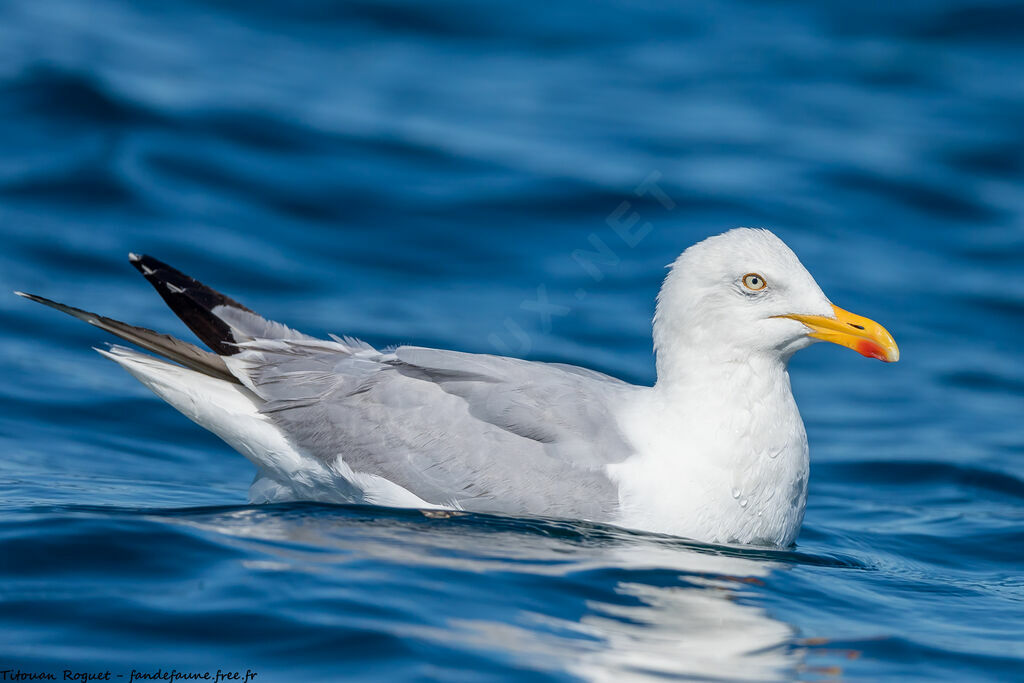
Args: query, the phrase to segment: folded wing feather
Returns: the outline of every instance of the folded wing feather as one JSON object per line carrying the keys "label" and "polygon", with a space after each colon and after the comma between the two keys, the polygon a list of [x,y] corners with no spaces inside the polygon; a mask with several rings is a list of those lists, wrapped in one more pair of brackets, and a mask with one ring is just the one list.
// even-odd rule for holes
{"label": "folded wing feather", "polygon": [[631,386],[596,373],[576,373],[572,368],[493,356],[407,347],[385,354],[357,341],[277,340],[243,342],[240,353],[225,359],[231,371],[267,403],[260,409],[302,450],[328,463],[339,457],[355,471],[381,476],[402,486],[428,502],[486,512],[547,514],[605,520],[618,500],[603,466],[624,459],[630,452],[606,410],[608,393],[631,391]]}

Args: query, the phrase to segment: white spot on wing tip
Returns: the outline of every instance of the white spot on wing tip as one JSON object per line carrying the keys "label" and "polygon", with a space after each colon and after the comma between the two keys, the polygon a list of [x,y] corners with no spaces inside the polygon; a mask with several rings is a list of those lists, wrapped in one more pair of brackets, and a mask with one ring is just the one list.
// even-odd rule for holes
{"label": "white spot on wing tip", "polygon": [[129,261],[134,263],[140,261],[142,257],[138,254],[130,251],[128,255]]}

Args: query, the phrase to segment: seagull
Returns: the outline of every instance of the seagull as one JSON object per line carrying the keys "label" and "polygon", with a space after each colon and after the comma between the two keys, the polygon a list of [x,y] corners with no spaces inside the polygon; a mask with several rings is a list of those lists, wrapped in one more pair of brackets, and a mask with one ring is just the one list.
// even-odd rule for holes
{"label": "seagull", "polygon": [[810,455],[804,426],[791,390],[787,362],[796,351],[823,340],[889,363],[899,360],[899,349],[889,332],[877,323],[834,306],[788,246],[768,229],[737,228],[689,246],[672,265],[658,295],[653,331],[657,376],[654,386],[636,386],[593,370],[571,365],[410,346],[380,350],[352,337],[313,338],[261,315],[151,256],[131,254],[128,259],[210,351],[182,340],[23,292],[15,293],[74,316],[157,355],[118,345],[98,350],[195,423],[213,432],[254,464],[257,471],[249,490],[250,503],[305,501],[580,519],[707,542],[787,547],[795,543],[805,512]]}

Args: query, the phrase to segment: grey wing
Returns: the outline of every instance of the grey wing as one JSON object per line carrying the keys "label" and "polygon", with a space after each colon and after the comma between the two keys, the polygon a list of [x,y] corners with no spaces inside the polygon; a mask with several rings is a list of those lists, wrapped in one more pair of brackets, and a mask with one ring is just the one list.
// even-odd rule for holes
{"label": "grey wing", "polygon": [[617,428],[612,408],[616,401],[636,388],[607,376],[579,368],[500,357],[403,346],[384,354],[352,339],[330,341],[298,339],[257,340],[242,344],[242,352],[227,360],[234,374],[267,402],[261,409],[299,448],[329,464],[339,457],[356,472],[378,475],[404,487],[427,502],[478,511],[607,519],[619,500],[604,466],[623,460],[632,452]]}

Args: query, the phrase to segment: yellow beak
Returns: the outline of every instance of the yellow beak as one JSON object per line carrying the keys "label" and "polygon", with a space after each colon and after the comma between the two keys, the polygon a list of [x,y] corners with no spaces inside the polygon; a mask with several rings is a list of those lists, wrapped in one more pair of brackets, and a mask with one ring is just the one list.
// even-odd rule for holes
{"label": "yellow beak", "polygon": [[808,336],[848,347],[867,357],[875,358],[887,362],[895,362],[899,360],[899,349],[890,333],[879,324],[869,319],[833,306],[835,318],[809,315],[784,315],[779,317],[789,318],[800,322],[814,331]]}

